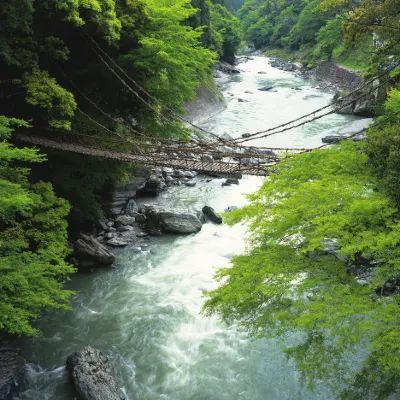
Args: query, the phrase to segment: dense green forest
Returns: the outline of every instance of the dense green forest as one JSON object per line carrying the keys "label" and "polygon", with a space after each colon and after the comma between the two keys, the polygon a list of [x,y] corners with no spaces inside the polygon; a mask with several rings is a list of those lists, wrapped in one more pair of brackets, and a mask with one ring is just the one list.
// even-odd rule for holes
{"label": "dense green forest", "polygon": [[[396,28],[385,28],[376,24],[375,18],[387,19],[393,22],[393,14],[386,14],[389,9],[394,10],[398,7],[396,1],[387,2],[363,1],[363,7],[358,6],[359,1],[343,0],[300,0],[267,0],[246,0],[237,14],[241,21],[245,39],[254,45],[256,49],[264,48],[277,50],[282,49],[291,57],[296,57],[304,63],[314,67],[320,60],[334,60],[348,67],[358,69],[366,69],[371,61],[375,61],[379,54],[386,54],[384,47],[376,54],[373,48],[372,34],[375,28],[384,28],[389,36],[395,33]],[[385,44],[391,46],[391,54],[400,54],[399,45],[393,41]],[[380,39],[379,43],[385,47],[384,40]]]}
{"label": "dense green forest", "polygon": [[[57,1],[5,0],[0,5],[1,115],[0,120],[1,147],[0,152],[1,211],[0,220],[0,330],[21,334],[37,334],[29,323],[48,307],[66,307],[69,293],[61,288],[73,270],[64,260],[69,251],[67,240],[68,224],[76,229],[99,219],[104,214],[99,201],[115,184],[124,180],[129,170],[118,162],[82,156],[51,152],[45,156],[34,149],[24,148],[13,140],[13,130],[53,138],[63,137],[75,143],[78,139],[76,133],[85,134],[85,144],[100,143],[105,148],[131,149],[129,139],[138,134],[185,138],[190,134],[179,120],[169,117],[182,113],[185,101],[193,98],[199,85],[212,85],[211,70],[217,59],[231,60],[242,38],[237,21],[221,1],[199,0],[154,0],[132,1],[97,0]],[[112,71],[121,66],[145,91],[140,93],[130,90]],[[110,58],[118,64],[110,65]]]}
{"label": "dense green forest", "polygon": [[[228,324],[238,324],[255,337],[280,337],[284,348],[286,337],[297,334],[297,344],[285,348],[287,356],[295,361],[305,385],[316,389],[320,381],[330,382],[335,389],[335,398],[352,399],[385,399],[400,389],[400,215],[400,93],[399,89],[400,61],[400,3],[394,0],[364,1],[356,7],[351,3],[339,0],[313,1],[293,1],[247,0],[239,12],[246,36],[256,47],[271,46],[289,49],[306,49],[319,59],[331,57],[337,45],[353,48],[364,45],[366,36],[372,41],[372,35],[379,39],[379,45],[368,54],[368,76],[387,73],[382,79],[388,80],[389,94],[381,114],[374,126],[367,131],[367,139],[359,143],[349,141],[325,150],[300,155],[275,167],[258,192],[249,196],[249,205],[225,216],[229,223],[248,222],[250,235],[247,252],[231,259],[231,267],[217,270],[216,279],[221,283],[217,289],[206,294],[207,299],[203,310],[206,315],[216,314]],[[351,357],[358,358],[358,364],[348,364]]]}

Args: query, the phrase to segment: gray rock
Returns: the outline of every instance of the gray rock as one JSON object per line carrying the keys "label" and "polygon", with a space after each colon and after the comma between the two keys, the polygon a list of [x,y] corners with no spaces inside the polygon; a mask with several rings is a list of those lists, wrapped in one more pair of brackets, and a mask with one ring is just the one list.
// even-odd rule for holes
{"label": "gray rock", "polygon": [[249,100],[240,98],[238,98],[238,102],[249,102]]}
{"label": "gray rock", "polygon": [[160,230],[173,233],[191,233],[198,232],[202,226],[201,222],[196,214],[187,211],[173,210],[168,210],[163,208],[153,207],[149,207],[146,212],[148,233],[152,235]]}
{"label": "gray rock", "polygon": [[172,174],[171,175],[172,177],[177,178],[181,178],[185,177],[185,173],[183,171],[179,170],[173,170]]}
{"label": "gray rock", "polygon": [[201,222],[195,214],[187,213],[179,213],[173,212],[165,211],[160,214],[160,222],[162,229],[168,232],[179,233],[194,233],[200,231],[202,226]]}
{"label": "gray rock", "polygon": [[259,91],[270,91],[274,88],[271,86],[265,86],[261,88],[258,88]]}
{"label": "gray rock", "polygon": [[116,222],[117,226],[121,226],[132,225],[135,221],[135,217],[128,216],[122,215],[116,219]]}
{"label": "gray rock", "polygon": [[113,247],[124,247],[128,245],[129,243],[126,241],[120,238],[114,238],[107,241],[107,244]]}
{"label": "gray rock", "polygon": [[210,155],[203,155],[200,157],[201,161],[206,162],[213,162],[214,160],[212,156]]}
{"label": "gray rock", "polygon": [[231,65],[226,62],[225,62],[222,61],[217,64],[216,69],[224,73],[231,74],[237,74],[241,72],[238,69]]}
{"label": "gray rock", "polygon": [[138,212],[138,206],[135,200],[134,199],[130,199],[127,204],[125,211],[126,214],[131,216],[135,216],[133,215]]}
{"label": "gray rock", "polygon": [[323,143],[338,143],[345,138],[342,136],[337,136],[331,135],[333,136],[328,136],[324,137],[321,139]]}
{"label": "gray rock", "polygon": [[156,196],[165,188],[165,184],[162,179],[162,178],[154,174],[152,174],[148,179],[145,184],[144,188],[142,188],[138,194],[142,197],[151,196],[155,197]]}
{"label": "gray rock", "polygon": [[107,230],[108,227],[106,221],[104,220],[100,220],[99,219],[98,224],[101,228],[101,229],[106,230]]}
{"label": "gray rock", "polygon": [[128,225],[123,225],[117,228],[118,233],[119,232],[126,232],[133,231],[133,227]]}
{"label": "gray rock", "polygon": [[135,219],[137,223],[142,224],[146,222],[146,217],[145,215],[141,213],[137,213],[136,215],[135,213]]}
{"label": "gray rock", "polygon": [[13,393],[17,392],[19,389],[21,381],[25,372],[25,363],[24,359],[20,355],[19,349],[5,345],[0,347],[0,399],[5,400],[11,400],[13,397]]}
{"label": "gray rock", "polygon": [[191,179],[195,177],[197,175],[194,172],[190,171],[184,171],[184,176],[187,178]]}
{"label": "gray rock", "polygon": [[238,209],[238,207],[236,206],[231,206],[227,207],[224,211],[225,212],[230,212]]}
{"label": "gray rock", "polygon": [[184,184],[189,187],[193,187],[196,186],[197,182],[195,181],[189,181]]}
{"label": "gray rock", "polygon": [[237,179],[229,178],[224,182],[223,182],[221,186],[229,186],[233,184],[239,185],[237,184],[239,184],[239,180]]}
{"label": "gray rock", "polygon": [[206,206],[203,207],[202,211],[210,221],[215,223],[220,224],[222,223],[222,217],[218,215],[212,207],[206,205]]}
{"label": "gray rock", "polygon": [[67,359],[67,368],[71,375],[74,386],[82,400],[125,400],[126,398],[122,391],[118,386],[113,376],[113,368],[111,363],[107,356],[100,351],[89,346],[81,350],[70,355]]}
{"label": "gray rock", "polygon": [[81,233],[79,238],[75,244],[75,249],[77,253],[79,258],[91,260],[103,264],[111,264],[115,261],[115,257],[105,246],[100,243],[94,238],[90,236]]}
{"label": "gray rock", "polygon": [[107,239],[111,239],[117,236],[117,233],[115,232],[108,232],[103,236]]}

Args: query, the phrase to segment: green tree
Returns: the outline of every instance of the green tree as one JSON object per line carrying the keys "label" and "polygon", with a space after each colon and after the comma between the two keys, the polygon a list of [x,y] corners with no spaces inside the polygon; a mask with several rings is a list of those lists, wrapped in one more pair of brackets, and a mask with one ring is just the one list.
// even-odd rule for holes
{"label": "green tree", "polygon": [[[256,337],[286,336],[297,331],[296,341],[286,348],[287,355],[295,360],[305,382],[310,389],[319,379],[336,383],[337,397],[356,399],[381,399],[383,393],[393,393],[399,387],[400,360],[399,341],[400,337],[398,280],[400,269],[400,222],[397,209],[383,192],[377,191],[379,183],[368,163],[368,157],[360,151],[359,145],[347,142],[330,149],[299,155],[275,167],[275,171],[255,194],[249,196],[250,204],[242,209],[226,215],[229,223],[248,221],[250,235],[247,252],[231,259],[231,267],[218,270],[216,277],[220,284],[218,288],[206,294],[207,299],[203,310],[206,315],[216,314],[228,324],[237,323]],[[345,359],[359,350],[361,346],[369,349],[360,374],[351,374],[355,366],[344,374]],[[385,377],[382,382],[375,380],[379,377]]]}
{"label": "green tree", "polygon": [[74,270],[63,260],[69,252],[67,242],[67,226],[66,217],[69,211],[69,205],[65,200],[56,197],[50,184],[42,182],[30,184],[28,180],[29,168],[23,165],[27,163],[35,163],[44,161],[44,157],[35,150],[26,148],[17,148],[9,144],[13,126],[27,126],[27,122],[0,116],[0,262],[0,330],[15,334],[34,335],[38,333],[31,325],[32,320],[39,317],[42,311],[51,308],[67,308],[67,300],[71,293],[63,288],[68,277]]}
{"label": "green tree", "polygon": [[211,21],[212,27],[221,38],[221,45],[220,58],[228,62],[233,63],[235,58],[235,54],[242,40],[242,35],[239,24],[239,20],[232,15],[226,8],[227,7],[217,4],[212,6],[211,15]]}
{"label": "green tree", "polygon": [[326,25],[319,30],[316,35],[317,46],[313,52],[319,59],[325,59],[330,60],[334,49],[336,47],[343,41],[343,29],[342,31],[343,20],[340,18],[335,18],[327,21]]}

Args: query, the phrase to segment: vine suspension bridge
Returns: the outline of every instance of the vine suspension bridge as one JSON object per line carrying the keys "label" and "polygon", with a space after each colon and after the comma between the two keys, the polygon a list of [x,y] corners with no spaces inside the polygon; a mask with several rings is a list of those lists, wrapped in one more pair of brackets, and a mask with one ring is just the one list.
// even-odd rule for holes
{"label": "vine suspension bridge", "polygon": [[[161,138],[147,135],[123,123],[105,112],[73,83],[61,69],[57,66],[75,89],[101,114],[119,125],[125,133],[121,133],[110,130],[79,108],[79,112],[102,130],[107,132],[108,136],[90,135],[74,132],[67,132],[43,128],[40,136],[18,133],[14,137],[19,141],[41,147],[128,162],[155,167],[165,167],[209,173],[229,174],[236,173],[263,176],[268,175],[268,167],[299,154],[323,148],[329,144],[313,148],[284,148],[262,147],[243,145],[246,142],[285,132],[325,117],[374,92],[380,87],[387,84],[389,69],[367,82],[358,89],[340,99],[340,104],[337,100],[308,114],[274,127],[258,132],[245,134],[238,138],[223,138],[189,122],[160,102],[145,90],[112,59],[99,46],[87,33],[81,31],[82,36],[104,64],[119,80],[123,86],[157,115],[162,123],[172,120],[189,125],[197,131],[214,139],[208,141],[200,139],[194,135],[188,140]],[[169,114],[169,119],[155,107],[160,107]],[[343,138],[344,139],[358,135],[364,130]],[[134,88],[126,82],[133,84]],[[182,127],[182,132],[187,133]]]}

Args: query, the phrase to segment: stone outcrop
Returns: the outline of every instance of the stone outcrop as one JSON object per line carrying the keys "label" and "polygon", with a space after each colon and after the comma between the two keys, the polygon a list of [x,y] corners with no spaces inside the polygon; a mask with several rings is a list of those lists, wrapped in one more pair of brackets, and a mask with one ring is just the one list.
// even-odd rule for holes
{"label": "stone outcrop", "polygon": [[322,87],[334,87],[338,89],[343,89],[349,91],[353,91],[357,89],[361,86],[362,82],[362,76],[355,72],[339,66],[332,62],[321,62],[316,68],[312,70],[311,74],[311,78],[321,84]]}
{"label": "stone outcrop", "polygon": [[90,261],[101,264],[112,264],[115,260],[115,256],[103,245],[96,239],[94,237],[80,233],[80,238],[76,241],[75,246],[75,251],[77,256],[79,260]]}
{"label": "stone outcrop", "polygon": [[151,171],[147,168],[138,168],[135,173],[135,177],[132,177],[127,183],[118,185],[115,189],[112,202],[110,205],[110,215],[114,217],[118,216],[125,209],[127,204],[130,199],[134,199],[137,195],[137,192],[144,188],[148,179],[151,175]]}
{"label": "stone outcrop", "polygon": [[[223,94],[217,88],[211,89],[205,86],[201,86],[196,89],[197,95],[196,97],[185,104],[185,119],[191,123],[196,124],[200,122],[208,119],[218,114],[226,108],[227,104]],[[229,80],[229,77],[226,79]]]}
{"label": "stone outcrop", "polygon": [[364,93],[357,91],[348,97],[344,96],[342,97],[340,93],[337,93],[334,97],[334,101],[336,101],[336,112],[340,114],[344,114],[355,115],[361,116],[370,117],[374,115],[374,111],[378,105],[378,93]]}
{"label": "stone outcrop", "polygon": [[70,355],[67,359],[67,368],[71,375],[74,386],[79,395],[82,400],[125,400],[126,398],[124,394],[117,384],[113,375],[113,367],[108,357],[100,351],[88,346]]}
{"label": "stone outcrop", "polygon": [[222,222],[222,217],[218,215],[212,207],[206,205],[206,206],[203,207],[202,211],[205,216],[212,222],[219,224],[223,223]]}
{"label": "stone outcrop", "polygon": [[232,178],[227,178],[229,179],[225,179],[227,180],[220,185],[223,186],[229,186],[233,184],[234,184],[238,185],[239,183],[238,179]]}
{"label": "stone outcrop", "polygon": [[150,234],[155,235],[161,232],[178,233],[188,234],[197,232],[201,230],[202,224],[197,214],[186,210],[171,210],[160,207],[152,206],[146,206],[146,205],[141,208],[141,212],[145,213],[147,221],[147,228]]}
{"label": "stone outcrop", "polygon": [[25,372],[25,360],[21,357],[18,349],[4,345],[5,346],[0,345],[0,400],[11,400],[15,392],[19,390],[20,382]]}

